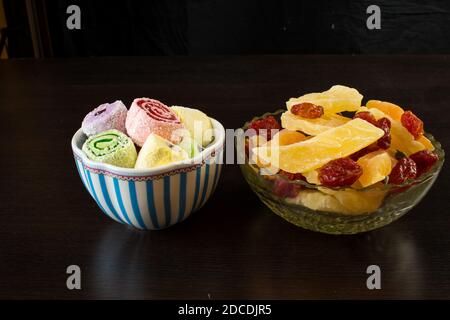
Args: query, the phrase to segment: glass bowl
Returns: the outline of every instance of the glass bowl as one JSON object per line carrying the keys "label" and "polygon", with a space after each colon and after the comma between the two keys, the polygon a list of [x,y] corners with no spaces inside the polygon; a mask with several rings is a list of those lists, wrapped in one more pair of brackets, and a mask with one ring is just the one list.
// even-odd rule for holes
{"label": "glass bowl", "polygon": [[[362,189],[347,188],[329,188],[311,184],[301,180],[292,181],[281,175],[261,175],[258,166],[246,162],[239,165],[246,181],[261,200],[266,205],[275,213],[295,225],[314,231],[332,234],[352,234],[364,232],[382,227],[398,219],[411,209],[424,197],[435,181],[443,165],[445,154],[439,142],[434,139],[430,134],[425,134],[435,147],[434,152],[438,155],[439,159],[434,165],[431,170],[414,180],[409,180],[401,185],[396,185],[380,182],[376,184]],[[299,190],[296,197],[279,197],[274,192],[274,185],[282,183],[285,190]],[[277,119],[284,110],[279,110],[273,113],[267,113],[252,120],[260,119],[272,114]],[[246,130],[250,122],[247,122],[242,129]],[[237,147],[237,151],[243,149]]]}

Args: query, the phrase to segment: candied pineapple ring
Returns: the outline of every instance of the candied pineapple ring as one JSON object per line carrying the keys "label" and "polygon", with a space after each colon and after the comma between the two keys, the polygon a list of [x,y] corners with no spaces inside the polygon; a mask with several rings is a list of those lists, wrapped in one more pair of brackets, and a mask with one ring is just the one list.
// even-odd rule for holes
{"label": "candied pineapple ring", "polygon": [[281,114],[281,119],[282,127],[291,130],[295,131],[295,130],[304,132],[306,134],[315,136],[330,129],[344,124],[351,120],[351,119],[336,114],[321,116],[323,117],[312,119],[308,119],[297,116],[288,111]]}
{"label": "candied pineapple ring", "polygon": [[288,100],[286,104],[289,111],[294,105],[306,102],[321,106],[324,110],[325,115],[334,114],[345,111],[356,111],[360,107],[363,96],[355,89],[340,85],[335,85],[328,90],[323,92],[306,94],[298,98],[292,98]]}
{"label": "candied pineapple ring", "polygon": [[265,163],[270,163],[274,166],[290,173],[301,173],[317,169],[332,160],[349,156],[376,141],[384,135],[384,131],[361,119],[353,119],[345,124],[328,130],[316,136],[304,141],[285,146],[273,146],[269,147],[265,146],[259,147],[253,149],[254,154]]}

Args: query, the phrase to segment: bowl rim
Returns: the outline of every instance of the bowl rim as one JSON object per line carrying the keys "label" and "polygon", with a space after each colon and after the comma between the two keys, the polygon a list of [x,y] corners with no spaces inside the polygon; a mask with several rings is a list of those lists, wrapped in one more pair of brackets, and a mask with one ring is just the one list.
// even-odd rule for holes
{"label": "bowl rim", "polygon": [[[315,184],[309,183],[307,181],[299,180],[290,180],[285,176],[278,173],[269,176],[277,179],[281,179],[289,183],[303,186],[309,189],[315,189],[322,188],[336,191],[349,189],[362,192],[371,190],[384,191],[388,191],[392,189],[397,189],[415,184],[419,184],[429,180],[433,176],[439,173],[445,160],[445,153],[440,142],[435,139],[433,135],[425,132],[424,134],[431,142],[435,149],[432,151],[438,155],[438,160],[429,171],[423,174],[418,178],[405,180],[402,184],[393,184],[381,181],[378,183],[373,184],[366,187],[356,189],[349,186],[333,188]],[[273,116],[277,116],[281,113],[287,111],[286,109],[279,109],[273,112],[267,112],[260,116],[255,116],[249,121],[245,122],[242,128],[245,132],[251,122],[255,120],[264,118],[271,115]],[[256,176],[263,177],[256,169],[260,169],[257,165],[246,162],[240,166],[249,166]]]}
{"label": "bowl rim", "polygon": [[196,156],[190,159],[156,167],[154,168],[145,169],[125,168],[105,163],[94,161],[88,158],[82,150],[77,144],[82,139],[86,140],[87,136],[83,132],[81,127],[72,135],[71,145],[74,156],[80,160],[86,168],[111,174],[121,176],[137,176],[141,177],[146,176],[151,176],[164,174],[175,171],[181,171],[193,167],[201,167],[209,158],[213,157],[216,153],[221,151],[223,147],[225,139],[225,130],[222,124],[215,119],[210,117],[214,132],[214,141],[209,145]]}

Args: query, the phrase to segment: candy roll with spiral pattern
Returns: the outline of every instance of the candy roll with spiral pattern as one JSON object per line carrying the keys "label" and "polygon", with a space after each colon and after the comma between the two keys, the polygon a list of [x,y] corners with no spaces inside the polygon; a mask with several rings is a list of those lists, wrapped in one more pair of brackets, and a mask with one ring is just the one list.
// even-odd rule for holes
{"label": "candy roll with spiral pattern", "polygon": [[176,113],[164,104],[157,100],[146,98],[136,98],[133,102],[127,115],[126,122],[126,129],[128,134],[137,145],[142,147],[148,136],[152,133],[158,135],[167,140],[175,144],[179,143],[182,139],[184,127]]}
{"label": "candy roll with spiral pattern", "polygon": [[119,100],[112,103],[106,103],[99,106],[87,114],[84,119],[82,123],[82,129],[84,133],[88,136],[94,135],[107,130],[115,129],[125,133],[125,122],[128,110],[122,102]]}
{"label": "candy roll with spiral pattern", "polygon": [[114,129],[112,130],[108,130],[93,136],[89,137],[83,145],[82,149],[89,159],[99,162],[114,165],[120,167],[133,168],[137,158],[137,152],[132,140],[123,133]]}

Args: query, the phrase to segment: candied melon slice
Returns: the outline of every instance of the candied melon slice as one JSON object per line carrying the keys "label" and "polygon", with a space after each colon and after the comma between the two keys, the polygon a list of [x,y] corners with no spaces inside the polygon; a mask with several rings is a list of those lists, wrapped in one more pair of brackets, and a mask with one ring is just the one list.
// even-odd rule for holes
{"label": "candied melon slice", "polygon": [[421,143],[427,150],[432,151],[435,149],[433,145],[429,139],[423,135],[421,135],[416,141]]}
{"label": "candied melon slice", "polygon": [[340,85],[335,85],[328,90],[323,92],[306,94],[298,98],[290,98],[286,103],[288,111],[293,105],[305,102],[307,102],[322,106],[325,114],[329,115],[345,111],[356,111],[361,106],[361,102],[363,97],[356,89]]}
{"label": "candied melon slice", "polygon": [[376,189],[363,191],[359,191],[351,189],[339,190],[335,190],[319,187],[318,190],[301,190],[295,198],[286,199],[287,202],[291,203],[300,204],[313,210],[333,212],[344,214],[354,215],[372,212],[376,210],[380,207],[387,192],[380,189]]}
{"label": "candied melon slice", "polygon": [[425,149],[425,145],[415,139],[407,129],[403,126],[401,122],[394,119],[377,108],[369,109],[365,107],[361,107],[357,112],[368,111],[372,113],[377,120],[384,117],[388,118],[391,122],[391,149],[398,150],[405,154],[409,156],[409,155],[422,150]]}
{"label": "candied melon slice", "polygon": [[290,203],[300,204],[304,206],[313,210],[334,212],[339,213],[346,213],[347,209],[332,195],[325,194],[319,191],[313,190],[301,190],[298,195],[294,198],[289,198],[285,200]]}
{"label": "candied melon slice", "polygon": [[359,214],[372,212],[378,209],[381,205],[387,193],[387,191],[380,188],[375,188],[368,190],[355,190],[351,189],[337,190],[328,189],[328,188],[319,187],[318,189],[325,194],[335,197],[339,203],[344,209],[340,213],[351,214]]}
{"label": "candied melon slice", "polygon": [[358,151],[376,141],[384,134],[384,131],[376,127],[364,120],[358,118],[350,121],[343,125],[328,130],[307,140],[285,146],[264,146],[253,149],[254,153],[258,155],[258,158],[290,173],[301,173],[313,170],[322,166],[332,160],[345,157]]}
{"label": "candied melon slice", "polygon": [[388,152],[384,150],[378,150],[365,155],[357,160],[357,162],[362,168],[363,172],[358,181],[362,187],[366,187],[376,183],[383,180],[387,176],[389,175],[392,169],[393,163],[392,159]]}
{"label": "candied melon slice", "polygon": [[389,116],[393,119],[399,121],[401,121],[401,117],[404,111],[401,107],[392,103],[378,100],[370,100],[366,103],[366,107],[370,109],[375,108],[381,111],[385,114]]}
{"label": "candied melon slice", "polygon": [[282,129],[272,137],[272,139],[267,143],[271,144],[275,144],[275,143],[281,146],[287,145],[295,143],[306,140],[307,138],[305,135],[297,131],[286,129]]}
{"label": "candied melon slice", "polygon": [[297,116],[293,114],[289,111],[282,113],[281,119],[282,127],[290,130],[294,130],[301,131],[309,135],[317,135],[330,129],[341,125],[346,123],[352,119],[344,117],[340,115],[325,115],[319,118],[313,119],[308,119]]}
{"label": "candied melon slice", "polygon": [[303,175],[306,179],[307,182],[313,184],[320,184],[320,181],[318,177],[318,171],[316,170],[313,170],[303,173]]}

